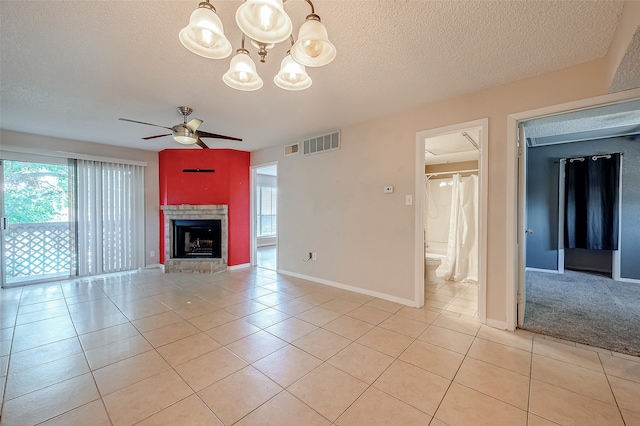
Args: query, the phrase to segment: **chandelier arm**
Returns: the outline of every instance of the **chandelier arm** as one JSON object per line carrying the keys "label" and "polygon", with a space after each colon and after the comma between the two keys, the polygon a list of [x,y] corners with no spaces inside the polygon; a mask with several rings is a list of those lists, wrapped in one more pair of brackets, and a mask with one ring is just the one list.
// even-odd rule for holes
{"label": "chandelier arm", "polygon": [[210,2],[210,0],[206,0],[204,1],[199,3],[199,8],[207,8],[217,13],[215,7]]}
{"label": "chandelier arm", "polygon": [[315,11],[313,3],[312,4],[311,0],[304,0],[310,5],[311,9],[311,14],[315,14]]}

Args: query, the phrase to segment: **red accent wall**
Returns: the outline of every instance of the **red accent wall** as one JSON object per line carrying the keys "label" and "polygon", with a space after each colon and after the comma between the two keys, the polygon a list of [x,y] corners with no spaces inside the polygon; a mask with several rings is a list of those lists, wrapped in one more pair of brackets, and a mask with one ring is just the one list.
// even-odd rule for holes
{"label": "red accent wall", "polygon": [[[159,152],[159,165],[160,205],[177,205],[186,204],[197,205],[228,204],[228,221],[229,243],[228,266],[250,263],[250,152],[227,149],[167,149]],[[165,256],[164,213],[160,210],[160,261],[164,264]],[[215,173],[185,173],[182,169],[214,169]]]}

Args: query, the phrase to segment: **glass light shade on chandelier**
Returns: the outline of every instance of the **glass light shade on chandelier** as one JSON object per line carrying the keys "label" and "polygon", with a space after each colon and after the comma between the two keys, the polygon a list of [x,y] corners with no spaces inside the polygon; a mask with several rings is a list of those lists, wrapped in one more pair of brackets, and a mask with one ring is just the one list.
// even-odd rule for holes
{"label": "glass light shade on chandelier", "polygon": [[282,89],[294,91],[303,90],[311,86],[312,80],[306,72],[305,67],[296,62],[288,53],[282,61],[280,70],[274,78],[274,83]]}
{"label": "glass light shade on chandelier", "polygon": [[297,42],[290,48],[291,55],[295,61],[303,65],[313,67],[319,67],[329,64],[336,57],[336,47],[329,41],[327,31],[325,27],[320,21],[319,16],[313,13],[307,16],[306,20],[300,28]]}
{"label": "glass light shade on chandelier", "polygon": [[[294,43],[292,35],[292,21],[283,8],[283,0],[244,0],[236,12],[236,24],[242,32],[242,47],[231,60],[230,69],[223,75],[223,81],[229,86],[238,90],[251,91],[261,88],[263,83],[257,73],[255,64],[244,47],[245,36],[249,37],[252,43],[258,50],[260,61],[264,63],[270,49],[276,44],[290,38],[292,45],[290,51],[282,62],[280,71],[274,79],[275,84],[286,90],[302,90],[311,86],[311,78],[307,75],[305,67],[319,67],[329,63],[336,57],[336,47],[329,41],[326,28],[320,21],[320,17],[315,14],[314,6],[311,0],[303,0],[311,6],[311,11],[300,28],[298,41]],[[206,0],[199,3],[198,8],[191,15],[189,24],[178,34],[182,44],[190,51],[206,58],[221,59],[230,55],[232,51],[231,45],[225,36],[222,23],[210,1]]]}
{"label": "glass light shade on chandelier", "polygon": [[260,89],[263,85],[262,79],[258,76],[255,64],[249,55],[248,51],[242,48],[243,49],[238,49],[236,55],[232,58],[229,69],[223,76],[223,82],[230,87],[238,90],[247,91],[252,91]]}
{"label": "glass light shade on chandelier", "polygon": [[277,43],[286,40],[291,35],[293,27],[291,20],[284,9],[282,0],[247,0],[236,10],[236,22],[241,31],[254,40],[267,44],[272,43]]}
{"label": "glass light shade on chandelier", "polygon": [[179,143],[185,145],[191,145],[197,143],[197,138],[196,134],[187,127],[182,125],[177,125],[172,128],[173,136],[174,140]]}
{"label": "glass light shade on chandelier", "polygon": [[198,7],[190,16],[189,24],[179,32],[179,38],[182,43],[187,49],[196,54],[207,58],[216,59],[220,59],[228,57],[232,51],[232,46],[224,34],[224,30],[223,25],[214,8],[208,1],[201,2]]}

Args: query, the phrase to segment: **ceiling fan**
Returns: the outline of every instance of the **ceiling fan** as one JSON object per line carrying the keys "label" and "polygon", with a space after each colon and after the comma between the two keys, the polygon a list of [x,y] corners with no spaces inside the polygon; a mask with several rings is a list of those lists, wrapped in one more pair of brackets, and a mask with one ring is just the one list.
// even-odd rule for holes
{"label": "ceiling fan", "polygon": [[192,119],[187,123],[187,117],[193,112],[192,108],[185,106],[178,106],[177,109],[179,113],[183,115],[183,123],[170,127],[163,126],[124,118],[119,118],[119,120],[124,121],[158,127],[165,128],[173,133],[152,136],[141,138],[147,140],[168,136],[172,136],[176,142],[186,145],[196,144],[205,149],[209,148],[200,138],[213,138],[240,141],[243,139],[211,133],[197,130],[202,123],[202,120],[196,119]]}

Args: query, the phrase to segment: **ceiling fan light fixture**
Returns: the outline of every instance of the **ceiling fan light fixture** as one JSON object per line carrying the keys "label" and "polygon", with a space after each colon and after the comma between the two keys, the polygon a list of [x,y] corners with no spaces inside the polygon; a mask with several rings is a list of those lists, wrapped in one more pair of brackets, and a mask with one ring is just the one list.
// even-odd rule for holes
{"label": "ceiling fan light fixture", "polygon": [[291,35],[293,27],[291,19],[287,14],[284,9],[282,0],[247,0],[236,10],[236,22],[241,31],[252,39],[266,44],[273,43],[277,43],[285,40]]}
{"label": "ceiling fan light fixture", "polygon": [[173,133],[173,137],[175,141],[181,144],[186,145],[191,145],[196,143],[198,139],[196,133],[192,131],[185,125],[177,125],[172,128]]}
{"label": "ceiling fan light fixture", "polygon": [[232,58],[229,69],[223,76],[223,80],[229,87],[243,91],[252,91],[260,89],[263,85],[263,81],[258,75],[254,61],[250,58],[248,50],[243,49],[238,49],[236,55]]}
{"label": "ceiling fan light fixture", "polygon": [[319,67],[329,64],[336,57],[336,47],[329,41],[327,31],[324,25],[322,24],[318,15],[313,13],[307,16],[306,20],[300,28],[297,42],[291,47],[291,55],[295,61],[303,65],[313,67]]}
{"label": "ceiling fan light fixture", "polygon": [[282,61],[280,70],[274,79],[274,83],[279,87],[286,90],[297,91],[306,89],[311,86],[312,81],[306,71],[305,66],[298,63],[288,54]]}
{"label": "ceiling fan light fixture", "polygon": [[179,37],[180,41],[187,49],[196,54],[207,58],[216,59],[220,59],[228,57],[232,51],[232,46],[224,34],[224,30],[222,22],[216,13],[214,7],[207,1],[201,2],[198,7],[190,16],[189,24],[179,32]]}

